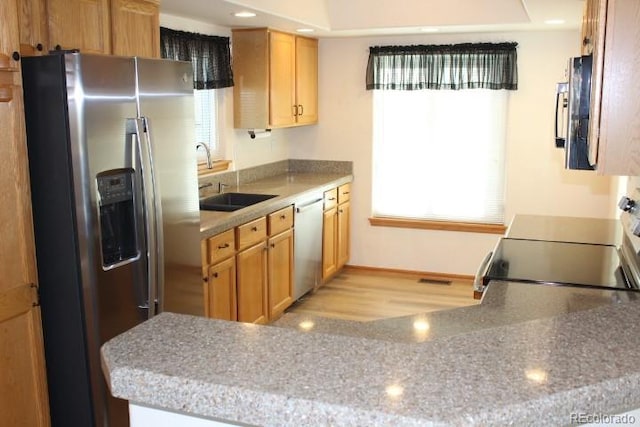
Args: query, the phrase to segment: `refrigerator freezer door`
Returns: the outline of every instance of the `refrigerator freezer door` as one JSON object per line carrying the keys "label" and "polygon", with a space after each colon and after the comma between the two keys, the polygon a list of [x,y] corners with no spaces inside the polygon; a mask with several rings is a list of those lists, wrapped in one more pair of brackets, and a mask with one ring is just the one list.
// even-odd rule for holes
{"label": "refrigerator freezer door", "polygon": [[158,255],[158,259],[164,262],[164,271],[159,272],[160,281],[164,272],[164,285],[158,287],[159,311],[171,311],[199,315],[204,315],[204,301],[201,271],[200,242],[200,221],[196,158],[192,68],[191,63],[162,60],[136,58],[138,77],[139,114],[146,124],[146,137],[150,139],[151,152],[157,185],[156,191],[160,198],[161,210],[163,250]]}

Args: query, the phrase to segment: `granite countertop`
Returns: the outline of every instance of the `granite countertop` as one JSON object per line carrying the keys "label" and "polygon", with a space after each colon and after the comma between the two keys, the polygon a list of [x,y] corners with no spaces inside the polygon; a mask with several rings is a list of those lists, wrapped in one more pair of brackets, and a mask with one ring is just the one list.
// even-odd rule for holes
{"label": "granite countertop", "polygon": [[480,306],[425,314],[421,319],[429,324],[427,338],[413,336],[414,316],[366,323],[356,327],[348,322],[333,329],[314,328],[313,333],[304,333],[296,328],[252,325],[167,313],[155,317],[106,343],[102,348],[103,368],[113,395],[139,404],[240,423],[280,426],[319,425],[369,426],[382,425],[569,425],[571,413],[616,414],[640,407],[640,366],[636,360],[640,350],[640,336],[633,327],[640,322],[640,303],[636,296],[620,291],[597,291],[508,283],[491,283]]}
{"label": "granite countertop", "polygon": [[318,193],[321,198],[323,192],[353,180],[353,175],[344,173],[296,172],[287,172],[243,184],[231,186],[225,189],[226,192],[231,192],[265,194],[274,194],[278,197],[232,212],[200,211],[201,228],[201,238],[207,238],[292,204],[302,198]]}

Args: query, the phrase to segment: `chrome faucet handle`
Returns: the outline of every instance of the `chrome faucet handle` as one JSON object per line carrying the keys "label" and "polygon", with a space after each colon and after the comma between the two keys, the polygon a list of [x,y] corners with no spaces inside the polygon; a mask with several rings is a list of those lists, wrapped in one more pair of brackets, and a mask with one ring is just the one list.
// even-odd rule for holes
{"label": "chrome faucet handle", "polygon": [[218,187],[218,193],[223,193],[225,188],[231,187],[230,186],[229,184],[225,184],[221,182],[219,182]]}

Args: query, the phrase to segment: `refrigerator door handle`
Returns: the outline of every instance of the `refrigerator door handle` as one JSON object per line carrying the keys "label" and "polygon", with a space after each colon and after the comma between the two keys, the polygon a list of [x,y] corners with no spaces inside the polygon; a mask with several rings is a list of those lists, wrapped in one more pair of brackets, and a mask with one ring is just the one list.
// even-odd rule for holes
{"label": "refrigerator door handle", "polygon": [[146,122],[140,118],[129,118],[127,122],[127,133],[132,137],[135,147],[136,164],[139,165],[140,199],[140,208],[142,212],[143,230],[145,245],[146,264],[145,281],[141,283],[135,283],[142,288],[139,293],[143,296],[141,303],[137,307],[147,311],[148,319],[158,313],[156,309],[158,276],[158,239],[156,218],[155,185],[155,178],[153,174],[153,164],[149,141],[146,132]]}
{"label": "refrigerator door handle", "polygon": [[150,185],[145,185],[145,199],[152,201],[146,205],[151,205],[151,213],[147,209],[148,214],[147,221],[149,232],[153,237],[153,244],[150,244],[148,249],[149,255],[149,302],[153,301],[150,308],[150,318],[162,311],[163,307],[164,271],[164,254],[163,250],[164,244],[162,210],[160,192],[158,186],[157,172],[155,168],[153,146],[153,137],[149,118],[144,116],[139,119],[142,123],[142,132],[144,137],[141,141],[142,150],[144,155],[143,162],[146,166],[147,174],[147,183]]}
{"label": "refrigerator door handle", "polygon": [[140,241],[142,241],[141,248],[144,254],[145,264],[144,278],[133,281],[136,288],[136,294],[139,299],[137,306],[139,309],[147,311],[145,315],[148,318],[152,316],[150,309],[150,290],[149,286],[150,280],[149,256],[150,238],[148,207],[145,185],[147,180],[146,175],[146,167],[143,161],[143,149],[141,146],[141,137],[143,125],[142,121],[136,118],[128,118],[126,121],[126,143],[130,148],[125,151],[125,166],[132,167],[135,171],[137,168],[136,177],[137,182],[135,195],[136,201],[136,210],[140,212],[137,216],[139,223],[144,223],[144,227],[136,227],[136,232]]}

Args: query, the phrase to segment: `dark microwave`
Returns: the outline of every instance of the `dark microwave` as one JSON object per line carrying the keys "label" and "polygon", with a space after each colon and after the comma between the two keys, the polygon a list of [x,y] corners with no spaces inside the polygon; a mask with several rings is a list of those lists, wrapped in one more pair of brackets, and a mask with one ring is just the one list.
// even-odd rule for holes
{"label": "dark microwave", "polygon": [[593,170],[594,166],[589,159],[589,140],[588,136],[591,89],[592,63],[592,55],[570,58],[567,71],[568,82],[557,83],[555,115],[555,146],[563,149],[565,156],[565,168],[572,169]]}

